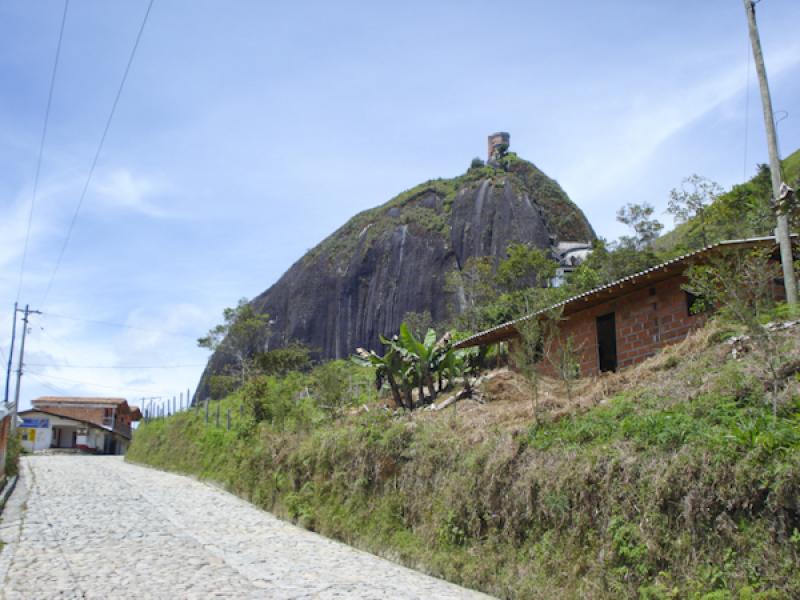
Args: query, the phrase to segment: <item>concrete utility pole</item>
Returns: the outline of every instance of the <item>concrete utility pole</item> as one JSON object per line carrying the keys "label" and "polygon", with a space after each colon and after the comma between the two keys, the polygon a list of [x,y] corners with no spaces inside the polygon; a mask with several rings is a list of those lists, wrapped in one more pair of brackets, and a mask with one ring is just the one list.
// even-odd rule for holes
{"label": "concrete utility pole", "polygon": [[[781,181],[781,169],[777,146],[777,138],[771,100],[758,30],[755,15],[755,3],[751,0],[744,0],[744,2],[755,65],[758,76],[768,144],[773,195],[773,201],[776,206],[780,197]],[[779,209],[775,234],[779,242],[787,302],[790,307],[796,310],[798,301],[797,290],[797,284],[794,273],[791,241],[789,233],[788,215],[782,213]]]}
{"label": "concrete utility pole", "polygon": [[12,432],[16,430],[16,423],[18,408],[21,385],[21,379],[23,372],[25,344],[28,325],[29,314],[41,314],[40,311],[31,310],[27,304],[24,310],[16,309],[19,312],[23,312],[23,325],[16,381],[15,397],[11,412],[11,423],[10,428]]}
{"label": "concrete utility pole", "polygon": [[9,402],[10,380],[12,364],[15,343],[16,327],[18,307],[18,303],[16,301],[14,305],[12,328],[11,345],[9,351],[5,385],[4,402],[7,406]]}

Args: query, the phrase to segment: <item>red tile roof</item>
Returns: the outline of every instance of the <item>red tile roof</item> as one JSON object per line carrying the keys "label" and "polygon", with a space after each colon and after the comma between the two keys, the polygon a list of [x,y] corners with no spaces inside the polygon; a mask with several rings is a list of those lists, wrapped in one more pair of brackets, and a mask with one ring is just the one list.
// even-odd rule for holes
{"label": "red tile roof", "polygon": [[98,397],[73,397],[51,396],[42,396],[32,401],[33,404],[41,403],[76,404],[112,404],[117,405],[126,404],[127,400],[124,398]]}

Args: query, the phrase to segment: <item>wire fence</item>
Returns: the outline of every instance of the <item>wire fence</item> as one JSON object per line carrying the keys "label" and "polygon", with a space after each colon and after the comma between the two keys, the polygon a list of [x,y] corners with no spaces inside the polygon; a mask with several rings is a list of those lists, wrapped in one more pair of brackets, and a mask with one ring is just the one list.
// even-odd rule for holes
{"label": "wire fence", "polygon": [[[213,400],[209,398],[192,401],[192,397],[187,389],[185,397],[183,393],[166,398],[161,397],[143,398],[144,407],[142,411],[144,423],[160,420],[182,413],[194,412],[198,416],[202,415],[204,423],[209,426],[223,427],[230,430],[236,419],[243,419],[245,415],[245,403],[240,398],[234,407],[226,406],[223,412],[222,405],[229,403],[222,400]],[[347,399],[362,398],[368,395],[372,389],[372,394],[376,394],[371,384],[363,381],[354,381],[349,377],[346,394]],[[306,387],[294,397],[297,401],[314,397],[310,387]],[[330,407],[320,405],[320,408],[329,409]]]}

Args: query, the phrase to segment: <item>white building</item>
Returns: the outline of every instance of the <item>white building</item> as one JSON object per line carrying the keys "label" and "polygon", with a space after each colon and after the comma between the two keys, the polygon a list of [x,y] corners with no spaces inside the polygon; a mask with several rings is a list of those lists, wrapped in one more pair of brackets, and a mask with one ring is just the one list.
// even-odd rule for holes
{"label": "white building", "polygon": [[575,241],[563,241],[558,243],[554,250],[553,254],[559,264],[555,276],[551,282],[552,287],[558,287],[564,284],[569,274],[573,272],[592,253],[593,249],[591,243]]}
{"label": "white building", "polygon": [[52,448],[81,450],[89,452],[109,454],[125,454],[131,438],[111,428],[88,421],[56,414],[39,409],[20,412],[22,422],[18,428],[23,448],[31,453]]}

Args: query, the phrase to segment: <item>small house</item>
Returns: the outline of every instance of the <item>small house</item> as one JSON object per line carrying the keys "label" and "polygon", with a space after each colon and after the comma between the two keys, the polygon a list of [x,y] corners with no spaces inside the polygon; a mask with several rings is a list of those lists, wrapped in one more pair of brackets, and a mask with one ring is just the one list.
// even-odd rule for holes
{"label": "small house", "polygon": [[[761,248],[774,249],[777,257],[777,245],[774,236],[721,242],[694,252],[688,253],[653,267],[572,297],[536,313],[497,326],[476,334],[456,344],[456,348],[476,347],[501,342],[513,343],[519,335],[516,327],[521,321],[543,317],[554,310],[561,310],[561,319],[557,324],[560,340],[571,339],[582,376],[592,376],[607,371],[613,371],[642,362],[665,346],[682,340],[692,331],[703,325],[708,318],[708,313],[697,313],[692,310],[695,298],[683,288],[687,281],[685,272],[690,265],[702,262],[721,250]],[[541,371],[552,375],[552,367],[542,360]],[[778,291],[783,292],[781,281]]]}
{"label": "small house", "polygon": [[64,397],[46,396],[34,399],[32,409],[19,413],[23,421],[19,428],[23,447],[30,452],[54,448],[61,449],[72,449],[105,454],[124,454],[131,439],[132,423],[141,419],[141,412],[137,407],[128,405],[124,398],[79,397]]}

